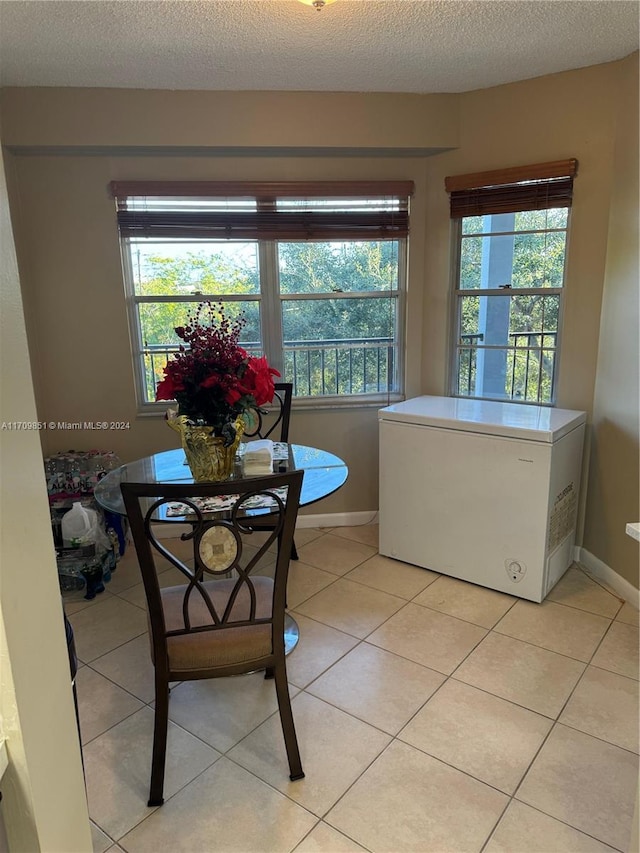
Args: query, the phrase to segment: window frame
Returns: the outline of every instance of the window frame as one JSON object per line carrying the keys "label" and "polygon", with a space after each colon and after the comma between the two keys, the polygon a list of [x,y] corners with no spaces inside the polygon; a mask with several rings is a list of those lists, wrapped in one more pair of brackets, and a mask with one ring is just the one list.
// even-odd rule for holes
{"label": "window frame", "polygon": [[[257,294],[201,294],[162,296],[140,296],[135,293],[135,286],[131,261],[131,254],[128,248],[131,238],[121,238],[121,251],[123,266],[123,275],[128,322],[136,401],[138,415],[165,414],[167,407],[167,401],[149,401],[145,400],[147,377],[144,366],[145,348],[143,341],[141,320],[138,305],[145,304],[179,303],[196,306],[201,302],[209,300],[216,303],[257,301],[260,306],[261,295],[259,290]],[[175,347],[177,351],[180,342],[176,341]]]}
{"label": "window frame", "polygon": [[[148,374],[144,361],[148,347],[144,347],[140,309],[141,304],[182,303],[196,305],[202,301],[223,302],[257,302],[259,309],[262,350],[275,368],[286,378],[283,370],[286,351],[281,310],[285,301],[304,301],[332,299],[391,299],[395,305],[393,336],[394,359],[391,386],[388,390],[361,394],[329,394],[313,396],[294,396],[293,403],[296,408],[309,409],[378,407],[404,399],[405,366],[406,304],[408,260],[408,236],[370,237],[366,241],[356,236],[335,235],[335,239],[314,239],[313,242],[331,243],[388,242],[397,242],[397,280],[393,289],[388,291],[353,291],[338,293],[331,291],[307,294],[282,293],[280,289],[278,243],[308,242],[299,238],[272,239],[256,237],[237,241],[256,243],[260,287],[256,293],[228,294],[211,294],[195,291],[191,294],[162,296],[144,296],[136,293],[131,246],[141,239],[134,234],[119,234],[137,410],[140,416],[163,414],[166,410],[166,401],[147,400]],[[389,196],[382,188],[385,183],[368,182],[369,193],[361,198]],[[166,237],[163,245],[179,238]],[[188,237],[189,242],[197,243],[199,239]],[[286,185],[294,192],[297,184]],[[411,193],[406,195],[407,211]],[[214,236],[210,240],[215,241],[221,238]],[[342,197],[337,191],[333,197]],[[115,196],[122,201],[124,196]],[[381,188],[375,193],[376,186]]]}
{"label": "window frame", "polygon": [[[450,269],[451,275],[450,293],[452,304],[449,314],[450,346],[447,367],[447,387],[451,396],[456,398],[552,407],[556,405],[560,361],[571,228],[573,180],[577,170],[577,161],[572,159],[528,166],[445,178],[445,188],[451,195]],[[462,312],[465,297],[506,298],[537,295],[558,298],[558,309],[549,400],[523,399],[510,396],[502,396],[486,394],[465,394],[460,392],[463,352],[476,353],[480,351],[503,351],[508,363],[520,351],[536,351],[541,359],[544,349],[544,332],[532,333],[540,336],[540,347],[518,347],[515,341],[511,344],[477,346],[462,344]],[[469,237],[513,236],[564,232],[564,257],[561,287],[525,287],[463,288],[461,282],[463,240]],[[553,210],[560,208],[567,209],[565,228],[524,229],[463,235],[463,220],[475,216],[509,213],[517,214],[535,210]],[[541,386],[541,366],[538,370],[538,398]],[[528,365],[524,385],[528,385]],[[545,203],[545,182],[548,202]],[[515,376],[515,361],[512,371]]]}
{"label": "window frame", "polygon": [[[282,313],[282,304],[286,301],[310,301],[343,299],[350,300],[360,300],[364,299],[387,300],[395,302],[394,345],[395,352],[394,369],[396,389],[367,394],[301,396],[294,396],[291,402],[302,408],[327,408],[389,405],[404,399],[405,365],[405,345],[406,323],[405,314],[407,279],[408,238],[394,238],[398,245],[398,259],[397,288],[390,291],[353,291],[341,293],[327,292],[312,294],[298,294],[282,293],[277,283],[278,313],[280,332],[283,332]],[[280,351],[283,357],[281,365],[274,357],[274,365],[284,375],[284,357],[287,350],[283,341]],[[278,278],[279,268],[276,256],[275,273]],[[275,241],[275,251],[277,257],[277,241]],[[346,240],[338,242],[351,242]]]}
{"label": "window frame", "polygon": [[[448,386],[450,395],[457,398],[554,407],[557,402],[557,391],[562,335],[571,215],[571,207],[567,214],[566,229],[547,229],[527,231],[505,232],[514,235],[564,231],[565,235],[562,287],[512,288],[508,289],[500,288],[473,289],[460,287],[461,258],[463,241],[462,226],[464,216],[452,221],[452,240],[454,257],[452,287],[454,306],[452,314],[451,355],[449,361],[450,374]],[[558,296],[558,314],[553,367],[551,378],[551,393],[549,401],[519,399],[511,397],[463,394],[459,392],[461,354],[464,349],[477,353],[479,349],[486,351],[505,351],[508,358],[511,353],[528,349],[540,352],[542,348],[499,345],[476,347],[471,345],[464,347],[460,344],[463,299],[470,296],[506,298],[520,295],[525,296]]]}

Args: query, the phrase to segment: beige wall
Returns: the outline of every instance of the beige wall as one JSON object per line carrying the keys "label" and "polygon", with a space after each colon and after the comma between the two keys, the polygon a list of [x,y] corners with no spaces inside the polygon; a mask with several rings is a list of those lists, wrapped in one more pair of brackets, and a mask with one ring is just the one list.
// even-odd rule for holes
{"label": "beige wall", "polygon": [[[450,290],[450,245],[446,195],[442,191],[444,176],[514,165],[576,157],[579,161],[571,218],[557,394],[558,407],[586,411],[591,419],[596,371],[601,302],[606,255],[609,207],[611,187],[619,63],[611,63],[461,95],[459,148],[428,160],[427,173],[428,199],[427,224],[428,285],[425,292],[424,338],[433,344],[423,350],[423,387],[427,393],[447,393],[448,324],[445,320]],[[582,488],[578,527],[578,543],[583,536],[587,488]],[[589,456],[590,430],[587,430],[583,465],[586,472]]]}
{"label": "beige wall", "polygon": [[[40,419],[46,421],[130,421],[130,430],[110,433],[45,431],[41,435],[45,452],[108,446],[127,460],[176,446],[176,437],[160,417],[137,417],[119,250],[113,203],[106,191],[110,179],[140,177],[280,179],[311,178],[410,178],[416,182],[416,210],[413,219],[418,230],[424,234],[424,160],[413,158],[355,159],[331,158],[204,158],[100,156],[14,156],[12,181],[17,201],[15,212],[26,305]],[[291,423],[291,440],[324,447],[349,461],[350,475],[347,486],[309,512],[369,511],[377,509],[377,409],[357,408],[340,412],[295,413]],[[420,363],[422,298],[425,275],[421,254],[416,253],[411,264],[409,288],[412,308],[408,329],[412,358],[407,367],[407,386],[415,396],[420,390]]]}
{"label": "beige wall", "polygon": [[[2,472],[0,491],[1,534],[0,539],[0,733],[7,737],[9,766],[2,781],[2,807],[11,851],[60,853],[92,849],[60,596],[38,432],[33,430],[12,430],[0,429]],[[1,277],[0,322],[0,419],[3,423],[16,422],[34,423],[37,419],[14,246],[10,222],[3,163],[0,158],[0,273]]]}
{"label": "beige wall", "polygon": [[445,175],[576,157],[579,162],[572,208],[560,369],[557,402],[558,407],[591,411],[598,347],[599,314],[605,262],[615,114],[617,65],[612,63],[461,95],[459,148],[428,161],[427,247],[429,280],[425,300],[425,338],[438,340],[438,359],[425,350],[423,365],[423,386],[434,394],[444,388],[447,325],[443,320],[449,288],[449,223],[447,219],[448,198],[442,189]]}
{"label": "beige wall", "polygon": [[625,534],[625,524],[640,519],[638,476],[640,469],[639,444],[639,274],[638,164],[639,160],[638,125],[639,118],[638,53],[620,64],[618,71],[618,91],[611,212],[609,224],[593,419],[593,434],[584,543],[586,549],[620,574],[634,586],[638,588],[638,543]]}
{"label": "beige wall", "polygon": [[[444,175],[570,157],[580,160],[572,219],[558,396],[559,406],[592,411],[599,345],[600,309],[605,271],[620,63],[612,63],[462,95],[345,95],[284,93],[143,92],[108,90],[5,90],[2,97],[6,141],[12,153],[11,196],[24,283],[39,413],[46,420],[131,420],[128,433],[44,435],[46,450],[107,444],[127,459],[175,445],[175,438],[159,420],[135,418],[131,364],[113,208],[106,192],[107,183],[114,178],[187,178],[290,179],[402,178],[416,181],[410,237],[407,354],[407,395],[447,393],[450,266],[448,200],[443,188]],[[351,474],[347,486],[309,512],[363,511],[377,509],[377,426],[375,409],[293,414],[292,439],[326,447],[347,459]]]}
{"label": "beige wall", "polygon": [[458,100],[456,95],[442,94],[417,95],[409,94],[165,91],[119,89],[63,89],[32,88],[3,90],[3,103],[8,123],[6,144],[24,146],[136,146],[244,148],[305,149],[313,151],[323,148],[389,149],[404,150],[448,147],[457,143]]}

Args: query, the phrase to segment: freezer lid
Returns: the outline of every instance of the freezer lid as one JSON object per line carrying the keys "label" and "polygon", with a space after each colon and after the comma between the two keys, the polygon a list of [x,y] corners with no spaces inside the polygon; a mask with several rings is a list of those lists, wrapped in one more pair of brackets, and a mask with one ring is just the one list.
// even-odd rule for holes
{"label": "freezer lid", "polygon": [[380,409],[378,415],[380,421],[400,422],[470,432],[552,443],[587,421],[585,412],[523,404],[489,401],[450,397],[420,396]]}

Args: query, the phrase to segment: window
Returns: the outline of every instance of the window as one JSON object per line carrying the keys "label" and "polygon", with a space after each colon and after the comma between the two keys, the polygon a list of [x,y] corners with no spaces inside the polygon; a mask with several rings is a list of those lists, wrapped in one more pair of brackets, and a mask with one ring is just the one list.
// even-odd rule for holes
{"label": "window", "polygon": [[455,396],[552,405],[555,398],[569,214],[577,162],[569,160],[493,172],[447,178],[444,185],[451,195],[451,211],[457,248],[455,274],[455,327],[451,394]]}
{"label": "window", "polygon": [[385,401],[402,390],[402,319],[411,182],[331,182],[291,184],[113,182],[111,188],[117,207],[138,397],[142,410],[154,409],[155,391],[166,363],[180,343],[174,332],[199,302],[224,303],[226,316],[243,313],[246,321],[242,343],[250,353],[265,354],[286,380],[293,382],[296,397],[329,400],[346,396],[360,400]]}

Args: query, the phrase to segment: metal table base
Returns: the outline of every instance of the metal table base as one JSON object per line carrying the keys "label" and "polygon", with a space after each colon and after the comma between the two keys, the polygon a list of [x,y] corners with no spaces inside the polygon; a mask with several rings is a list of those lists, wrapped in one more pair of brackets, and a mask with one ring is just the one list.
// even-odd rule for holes
{"label": "metal table base", "polygon": [[285,655],[287,655],[297,646],[299,639],[299,628],[297,623],[290,614],[286,613],[285,616],[284,638],[285,642]]}

